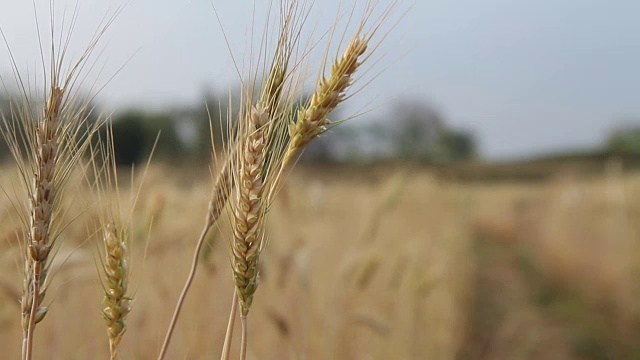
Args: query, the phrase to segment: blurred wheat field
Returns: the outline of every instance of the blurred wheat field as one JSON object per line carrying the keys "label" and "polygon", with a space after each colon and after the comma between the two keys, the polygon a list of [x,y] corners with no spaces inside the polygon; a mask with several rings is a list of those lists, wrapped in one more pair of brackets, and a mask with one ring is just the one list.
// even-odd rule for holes
{"label": "blurred wheat field", "polygon": [[[300,167],[294,171],[277,200],[267,225],[269,244],[262,259],[260,285],[256,298],[248,356],[252,359],[626,359],[640,357],[636,339],[640,333],[637,278],[640,270],[637,217],[640,211],[640,176],[610,169],[594,177],[564,172],[540,182],[456,182],[428,169],[395,167],[345,168]],[[136,294],[120,353],[122,359],[155,359],[189,265],[196,237],[203,221],[210,193],[211,176],[205,170],[183,169],[155,164],[146,175],[134,214],[131,287]],[[36,359],[100,359],[109,352],[101,311],[102,288],[99,281],[96,245],[88,241],[87,219],[100,213],[88,190],[78,189],[68,219],[77,216],[62,240],[49,297],[51,308],[35,342]],[[231,275],[228,220],[224,216],[208,239],[194,286],[188,298],[168,357],[172,359],[204,359],[220,353],[233,291]],[[0,338],[4,358],[18,358],[21,338],[19,297],[21,273],[18,234],[20,227],[10,202],[1,202],[0,232],[2,236]],[[13,168],[5,167],[1,179],[4,190],[14,188]],[[141,180],[136,176],[120,193],[128,200]]]}

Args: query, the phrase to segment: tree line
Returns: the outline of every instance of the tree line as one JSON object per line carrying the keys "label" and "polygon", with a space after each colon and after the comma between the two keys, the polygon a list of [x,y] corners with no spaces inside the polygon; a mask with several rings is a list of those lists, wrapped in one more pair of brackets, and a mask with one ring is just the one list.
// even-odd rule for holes
{"label": "tree line", "polygon": [[[473,134],[465,130],[451,128],[443,116],[433,107],[419,101],[415,100],[402,102],[385,114],[374,117],[364,114],[368,119],[349,126],[342,126],[330,129],[309,147],[300,161],[317,162],[367,162],[396,160],[422,162],[441,162],[467,160],[477,157],[477,145]],[[122,165],[130,165],[146,161],[153,149],[153,159],[168,162],[189,162],[209,161],[213,142],[221,144],[227,141],[227,123],[238,110],[229,108],[230,101],[211,93],[196,106],[174,107],[168,110],[152,111],[132,108],[114,112],[110,119],[114,140],[114,149],[117,162]],[[0,107],[4,122],[11,112],[8,96],[0,97]],[[0,160],[6,160],[11,156],[4,140],[0,138]],[[88,124],[96,121],[100,106],[96,106],[87,116]],[[101,136],[107,136],[103,128]]]}

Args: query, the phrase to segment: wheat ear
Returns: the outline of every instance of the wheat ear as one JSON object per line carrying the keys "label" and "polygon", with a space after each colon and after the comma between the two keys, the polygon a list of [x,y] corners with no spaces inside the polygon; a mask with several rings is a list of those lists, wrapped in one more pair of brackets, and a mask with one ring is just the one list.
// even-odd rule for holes
{"label": "wheat ear", "polygon": [[263,217],[266,205],[263,201],[266,150],[268,146],[269,111],[261,106],[253,106],[247,115],[247,121],[246,138],[242,140],[242,148],[237,159],[238,165],[237,193],[233,209],[234,221],[232,250],[233,254],[233,267],[234,279],[240,304],[240,312],[242,317],[247,317],[257,285],[258,264],[263,234]]}
{"label": "wheat ear", "polygon": [[330,76],[321,78],[307,106],[300,110],[297,115],[297,122],[290,124],[289,133],[290,139],[284,159],[283,165],[286,166],[296,155],[302,149],[312,140],[324,132],[330,123],[326,116],[332,111],[345,99],[346,91],[353,82],[355,73],[361,64],[360,57],[366,52],[368,44],[368,37],[355,36],[350,42],[342,56],[333,63]]}
{"label": "wheat ear", "polygon": [[35,136],[37,149],[34,159],[33,185],[30,195],[29,203],[30,207],[27,255],[25,262],[25,275],[23,283],[22,309],[23,345],[23,356],[26,360],[31,358],[33,338],[36,324],[42,320],[46,314],[47,308],[41,306],[45,295],[48,264],[47,263],[53,242],[50,231],[53,217],[54,205],[57,201],[58,185],[56,178],[56,167],[58,158],[60,114],[64,91],[54,83],[44,110],[43,116],[36,128]]}
{"label": "wheat ear", "polygon": [[[10,48],[9,53],[15,78],[22,97],[22,104],[12,104],[10,120],[3,117],[2,133],[15,160],[27,193],[28,206],[22,219],[25,225],[23,291],[21,298],[21,318],[23,332],[22,347],[22,358],[28,360],[32,358],[33,339],[36,326],[47,315],[47,307],[42,306],[49,280],[49,264],[54,254],[52,250],[63,226],[60,221],[62,193],[75,165],[83,155],[98,125],[94,124],[87,125],[87,117],[91,113],[90,98],[80,99],[74,93],[76,88],[83,85],[83,80],[79,78],[104,32],[120,11],[116,11],[112,17],[108,17],[99,27],[77,61],[66,68],[66,74],[62,74],[73,27],[66,33],[62,33],[58,43],[54,38],[55,29],[51,23],[51,38],[50,67],[48,72],[43,62],[45,82],[43,110],[35,112],[33,95],[29,86],[25,85]],[[0,29],[0,34],[9,49],[8,41]]]}
{"label": "wheat ear", "polygon": [[[178,300],[166,335],[157,359],[162,360],[165,356],[183,304],[195,276],[200,253],[206,237],[211,228],[215,225],[226,205],[231,192],[235,185],[234,166],[235,158],[238,154],[236,144],[230,144],[226,149],[228,156],[223,167],[218,174],[210,202],[204,227],[196,244],[189,273]],[[284,87],[288,64],[291,54],[291,44],[289,40],[292,29],[286,19],[285,23],[281,26],[279,40],[272,64],[260,97],[259,102],[263,108],[278,109]],[[232,331],[227,331],[223,347],[229,348],[232,335]],[[229,322],[233,323],[235,315],[235,294]],[[225,351],[221,357],[225,358]]]}
{"label": "wheat ear", "polygon": [[103,266],[105,278],[104,301],[105,307],[102,312],[103,316],[108,328],[108,334],[110,346],[110,355],[112,360],[117,358],[117,348],[126,330],[126,324],[125,319],[131,309],[130,305],[131,297],[127,294],[128,288],[129,273],[127,256],[128,252],[125,235],[123,232],[117,230],[115,223],[111,222],[104,225],[103,237],[105,256]]}
{"label": "wheat ear", "polygon": [[[259,129],[259,133],[240,133],[248,137],[256,135],[260,137],[262,157],[258,159],[261,164],[261,182],[267,178],[267,174],[263,172],[274,159],[272,154],[279,154],[277,148],[282,147],[283,137],[278,135],[284,133],[279,129],[283,126],[274,123],[276,118],[284,119],[281,103],[283,95],[288,66],[291,55],[291,31],[290,22],[293,17],[293,13],[288,13],[280,30],[280,36],[270,70],[260,94],[257,107],[251,109],[251,116],[262,116],[269,117],[273,114],[280,114],[264,121],[270,121],[270,125],[265,124]],[[221,360],[225,360],[229,358],[234,325],[240,296],[247,296],[247,292],[241,293],[237,286],[241,281],[241,277],[236,280],[236,288],[233,295],[229,318],[221,355]],[[247,331],[246,316],[253,294],[251,294],[247,301],[243,301],[246,311],[241,320],[242,331],[241,348],[241,359],[246,355],[246,347]],[[236,160],[234,171],[240,169],[241,162],[237,160],[235,152],[230,160]],[[241,144],[242,140],[237,139],[241,145],[235,147],[236,152],[246,150]],[[233,245],[232,248],[242,252],[242,245]],[[242,262],[241,258],[234,265],[234,278],[236,278],[236,265]],[[264,188],[264,182],[259,185]],[[257,280],[257,267],[255,276]],[[264,114],[258,114],[262,110]],[[255,292],[255,286],[253,286],[253,292]],[[235,216],[238,209],[236,206]],[[275,135],[275,140],[271,138]],[[290,10],[295,9],[291,6]],[[253,127],[257,126],[254,122]]]}

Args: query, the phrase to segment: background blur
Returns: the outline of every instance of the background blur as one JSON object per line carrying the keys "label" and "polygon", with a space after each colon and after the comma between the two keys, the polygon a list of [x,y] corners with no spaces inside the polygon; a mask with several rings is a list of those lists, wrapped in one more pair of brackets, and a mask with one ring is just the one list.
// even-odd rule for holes
{"label": "background blur", "polygon": [[[388,33],[362,77],[354,97],[334,115],[335,120],[357,116],[313,142],[297,165],[270,216],[271,243],[265,253],[261,283],[252,312],[250,357],[265,359],[640,359],[640,283],[640,122],[640,21],[640,3],[634,0],[513,1],[431,0],[398,4],[397,16],[408,10],[397,25],[385,23],[380,34]],[[214,2],[219,22],[210,1],[131,0],[105,35],[107,42],[88,83],[105,84],[95,101],[97,113],[112,113],[116,157],[124,172],[144,166],[159,132],[159,140],[147,176],[134,175],[123,184],[122,198],[131,198],[143,182],[134,214],[132,267],[136,299],[122,347],[122,359],[154,359],[188,268],[212,184],[209,109],[218,135],[229,97],[239,89],[238,69],[250,51],[251,15],[255,12],[257,29],[268,5],[245,2]],[[106,357],[107,342],[100,314],[101,289],[96,264],[95,244],[86,241],[88,230],[82,221],[74,221],[66,235],[58,259],[67,259],[55,276],[50,314],[38,328],[36,358],[83,359]],[[208,241],[202,265],[177,331],[170,358],[206,359],[220,352],[232,291],[229,263],[228,226],[224,221]],[[19,309],[16,300],[21,284],[16,216],[11,201],[0,200],[0,233],[3,248],[0,260],[0,342],[11,359],[20,351]],[[36,1],[37,17],[31,2],[0,4],[0,27],[21,72],[36,78],[41,64],[35,18],[47,32],[48,3]],[[96,0],[82,0],[69,56],[78,55],[102,19],[121,4]],[[315,5],[309,26],[325,28],[349,7],[337,0]],[[4,189],[14,189],[17,179],[10,155],[2,143],[0,181]],[[74,204],[90,219],[100,210],[83,191]],[[14,79],[7,50],[0,58],[0,76],[9,85]],[[57,15],[74,8],[74,1],[56,1]],[[0,97],[0,108],[6,108],[11,85]]]}

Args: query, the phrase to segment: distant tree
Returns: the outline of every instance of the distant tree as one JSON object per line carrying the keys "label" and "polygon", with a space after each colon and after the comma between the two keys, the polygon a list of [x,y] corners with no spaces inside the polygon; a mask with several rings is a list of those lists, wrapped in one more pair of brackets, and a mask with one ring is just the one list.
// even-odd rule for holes
{"label": "distant tree", "polygon": [[148,145],[148,135],[145,128],[145,115],[139,112],[129,112],[113,117],[112,128],[115,158],[118,165],[132,165],[140,162],[143,158]]}
{"label": "distant tree", "polygon": [[138,163],[149,156],[155,143],[155,151],[152,157],[165,161],[174,161],[183,159],[185,155],[185,146],[178,133],[176,122],[173,115],[168,113],[146,113],[139,111],[129,111],[114,117],[112,121],[115,153],[118,164],[127,165]]}
{"label": "distant tree", "polygon": [[444,160],[451,161],[467,160],[476,156],[477,148],[473,135],[465,131],[448,129],[442,134],[440,142],[443,154]]}
{"label": "distant tree", "polygon": [[613,130],[610,134],[607,143],[607,150],[615,153],[627,155],[640,155],[640,125],[627,125]]}
{"label": "distant tree", "polygon": [[392,138],[393,146],[398,156],[404,159],[423,161],[429,161],[434,160],[437,156],[440,144],[440,140],[445,130],[444,122],[440,113],[432,107],[426,104],[414,102],[403,102],[395,107],[393,112],[394,116],[389,122],[389,126],[394,130]]}
{"label": "distant tree", "polygon": [[157,138],[157,142],[153,156],[159,159],[173,161],[182,159],[185,155],[185,148],[176,128],[177,124],[170,114],[147,114],[144,118],[145,133],[147,138],[145,151],[150,152],[152,149],[148,147],[153,144]]}

